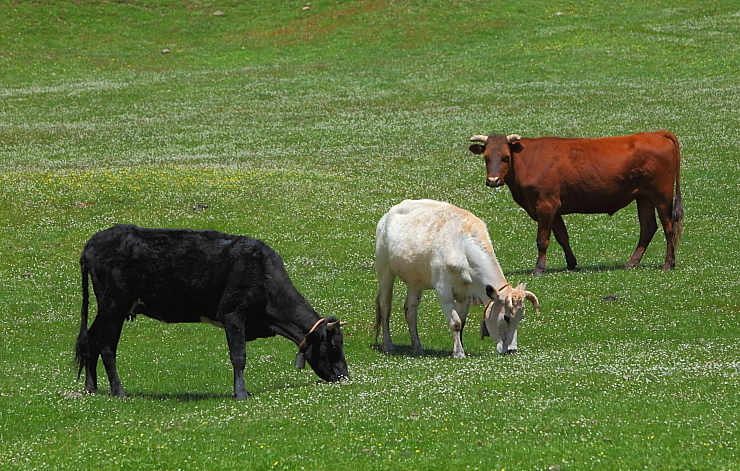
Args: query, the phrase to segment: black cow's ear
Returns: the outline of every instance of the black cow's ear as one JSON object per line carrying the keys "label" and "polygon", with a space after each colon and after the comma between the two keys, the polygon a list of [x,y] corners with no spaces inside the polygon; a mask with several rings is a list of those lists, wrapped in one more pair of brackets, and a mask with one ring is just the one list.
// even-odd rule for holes
{"label": "black cow's ear", "polygon": [[517,153],[521,152],[523,150],[523,146],[520,141],[516,141],[512,143],[511,142],[510,147],[511,151]]}
{"label": "black cow's ear", "polygon": [[477,154],[481,154],[484,152],[485,146],[480,144],[473,144],[469,146],[469,149],[472,153]]}

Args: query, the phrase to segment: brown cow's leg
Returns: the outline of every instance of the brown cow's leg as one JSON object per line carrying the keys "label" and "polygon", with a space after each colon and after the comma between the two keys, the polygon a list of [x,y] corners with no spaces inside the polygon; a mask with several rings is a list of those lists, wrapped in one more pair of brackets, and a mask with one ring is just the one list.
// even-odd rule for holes
{"label": "brown cow's leg", "polygon": [[546,272],[546,254],[550,241],[550,236],[553,217],[543,217],[538,215],[538,225],[537,240],[538,256],[535,268],[531,275],[540,275]]}
{"label": "brown cow's leg", "polygon": [[676,238],[674,234],[676,230],[676,223],[675,225],[669,207],[658,207],[658,215],[661,221],[666,239],[666,255],[664,264],[662,267],[663,270],[669,270],[675,268]]}
{"label": "brown cow's leg", "polygon": [[644,253],[657,230],[657,224],[655,216],[655,206],[649,198],[641,195],[636,198],[637,204],[638,216],[640,227],[640,234],[637,248],[626,265],[626,268],[634,268],[638,266]]}
{"label": "brown cow's leg", "polygon": [[563,247],[568,270],[574,270],[577,264],[576,259],[571,249],[569,242],[569,236],[565,225],[561,215],[556,215],[553,222],[552,231],[554,234],[558,243]]}

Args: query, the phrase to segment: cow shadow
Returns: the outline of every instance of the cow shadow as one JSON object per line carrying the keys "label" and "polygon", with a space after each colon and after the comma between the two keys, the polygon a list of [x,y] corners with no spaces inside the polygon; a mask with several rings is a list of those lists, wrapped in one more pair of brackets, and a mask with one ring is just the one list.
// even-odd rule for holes
{"label": "cow shadow", "polygon": [[[191,393],[187,392],[175,393],[134,392],[133,392],[127,392],[127,398],[157,401],[199,402],[199,401],[233,399],[232,393]],[[250,397],[272,391],[308,387],[322,381],[320,380],[313,381],[307,380],[305,381],[267,385],[260,388],[249,388]]]}
{"label": "cow shadow", "polygon": [[137,399],[154,400],[160,401],[175,400],[181,402],[197,402],[216,399],[219,400],[232,398],[232,394],[222,393],[191,393],[187,392],[175,393],[164,393],[142,392],[127,392],[127,398]]}
{"label": "cow shadow", "polygon": [[[547,269],[544,275],[537,275],[540,276],[544,276],[550,274],[575,273],[600,272],[626,271],[648,269],[661,269],[663,265],[652,265],[642,264],[634,268],[628,268],[622,263],[619,264],[616,263],[612,264],[605,264],[589,265],[583,266],[579,265],[574,269],[569,269],[565,267],[555,268],[547,268]],[[504,273],[507,278],[527,277],[527,278],[532,276],[532,269],[511,271]]]}
{"label": "cow shadow", "polygon": [[[418,355],[413,353],[411,345],[399,344],[394,344],[393,346],[395,351],[392,353],[386,353],[382,352],[382,346],[379,344],[371,344],[370,347],[377,352],[390,357],[421,358],[429,357],[436,358],[451,358],[451,349],[434,349],[424,348],[424,355]],[[478,357],[482,355],[475,352],[466,352],[466,357]]]}

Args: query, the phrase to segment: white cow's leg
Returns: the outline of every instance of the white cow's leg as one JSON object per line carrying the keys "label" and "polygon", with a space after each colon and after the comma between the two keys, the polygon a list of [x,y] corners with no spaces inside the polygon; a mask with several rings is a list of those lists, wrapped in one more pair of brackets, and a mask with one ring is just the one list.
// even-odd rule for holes
{"label": "white cow's leg", "polygon": [[415,355],[423,355],[424,353],[420,341],[417,328],[418,308],[423,292],[417,288],[408,287],[406,300],[404,306],[404,311],[411,338],[412,353]]}
{"label": "white cow's leg", "polygon": [[469,300],[464,302],[455,302],[457,312],[459,317],[461,321],[461,334],[465,326],[467,317],[469,312],[470,304]]}
{"label": "white cow's leg", "polygon": [[444,312],[452,335],[453,341],[452,358],[465,358],[465,354],[463,349],[461,337],[464,322],[461,319],[457,309],[456,303],[453,297],[451,290],[437,290],[440,304]]}

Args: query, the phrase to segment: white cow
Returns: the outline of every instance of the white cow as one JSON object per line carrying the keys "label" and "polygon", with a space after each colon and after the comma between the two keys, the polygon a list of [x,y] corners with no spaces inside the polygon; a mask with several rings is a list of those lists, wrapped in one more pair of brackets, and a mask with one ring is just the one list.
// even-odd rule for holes
{"label": "white cow", "polygon": [[524,283],[514,288],[507,282],[494,253],[485,224],[471,213],[447,203],[430,200],[406,200],[392,208],[379,221],[376,232],[376,265],[379,287],[376,303],[376,342],[382,325],[382,348],[384,353],[393,353],[393,347],[389,330],[389,318],[392,300],[394,281],[397,275],[407,285],[407,296],[404,309],[411,336],[412,352],[419,355],[423,354],[417,331],[417,313],[423,290],[435,289],[453,337],[452,357],[465,358],[461,336],[469,309],[474,298],[493,301],[486,309],[485,325],[496,343],[498,352],[503,354],[516,351],[516,328],[524,313],[524,299],[530,300],[538,312],[539,305],[535,294],[524,290]]}

